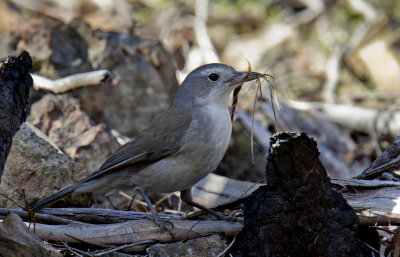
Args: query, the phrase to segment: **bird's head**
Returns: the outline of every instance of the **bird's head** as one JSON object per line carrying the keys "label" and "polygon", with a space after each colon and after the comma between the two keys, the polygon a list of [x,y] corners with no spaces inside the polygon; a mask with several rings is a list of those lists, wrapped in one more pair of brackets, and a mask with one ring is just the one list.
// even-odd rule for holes
{"label": "bird's head", "polygon": [[230,66],[216,63],[214,64],[209,64],[201,66],[190,73],[179,88],[174,100],[174,105],[181,105],[190,107],[194,105],[215,104],[220,104],[224,106],[228,105],[230,95],[234,89],[245,82],[253,80],[263,76],[264,75],[254,72],[239,72]]}

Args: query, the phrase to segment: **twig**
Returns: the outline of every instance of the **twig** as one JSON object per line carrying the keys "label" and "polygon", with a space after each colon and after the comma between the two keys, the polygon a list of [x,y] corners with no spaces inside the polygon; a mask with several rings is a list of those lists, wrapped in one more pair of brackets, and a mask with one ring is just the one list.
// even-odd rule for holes
{"label": "twig", "polygon": [[69,246],[67,243],[63,242],[62,243],[66,249],[77,256],[78,256],[82,257],[83,255],[88,256],[92,256],[92,255],[80,250]]}
{"label": "twig", "polygon": [[23,209],[24,207],[15,201],[4,194],[2,193],[0,193],[0,197],[1,196],[12,202],[20,208]]}
{"label": "twig", "polygon": [[390,145],[372,164],[361,174],[356,177],[358,179],[370,179],[378,176],[384,172],[389,172],[394,170],[400,168],[400,158],[398,158],[400,154],[400,137],[396,137]]}
{"label": "twig", "polygon": [[100,253],[95,253],[94,256],[100,256],[111,253],[121,250],[126,248],[135,246],[143,244],[149,244],[157,242],[156,240],[145,240],[143,241],[142,241],[130,244],[126,244],[115,248],[110,250],[103,251]]}
{"label": "twig", "polygon": [[372,169],[360,175],[354,178],[358,179],[371,179],[377,177],[383,173],[386,172],[390,172],[400,168],[400,159],[394,159],[389,162],[381,165],[381,166]]}
{"label": "twig", "polygon": [[252,164],[255,165],[254,148],[254,128],[255,112],[257,100],[259,89],[261,90],[261,86],[258,86],[256,90],[255,98],[254,99],[252,115],[251,132],[251,136],[250,134],[251,140],[251,148]]}
{"label": "twig", "polygon": [[372,226],[387,226],[391,225],[392,226],[396,226],[400,225],[400,217],[395,217],[394,215],[386,216],[381,215],[371,216],[362,215],[358,214],[358,216],[361,225]]}
{"label": "twig", "polygon": [[[138,212],[134,211],[126,211],[106,209],[92,208],[45,208],[41,210],[41,213],[44,213],[62,217],[81,221],[91,223],[104,224],[115,223],[119,223],[134,220],[138,220],[147,218],[151,217],[151,213]],[[180,218],[180,215],[169,214],[163,213],[159,213],[161,219],[168,220],[175,220]]]}
{"label": "twig", "polygon": [[372,251],[376,252],[377,253],[382,257],[384,256],[377,250],[368,244],[358,239],[357,240]]}
{"label": "twig", "polygon": [[369,22],[370,22],[376,19],[378,15],[378,14],[374,7],[362,0],[347,0],[347,2],[349,5],[355,12],[360,14],[365,17],[365,19]]}
{"label": "twig", "polygon": [[83,73],[79,73],[55,80],[51,80],[36,74],[31,74],[33,81],[33,85],[36,90],[47,90],[52,92],[56,94],[63,93],[76,89],[83,87],[93,86],[94,85],[98,85],[110,79],[112,74],[107,70],[99,70],[97,71],[87,72]]}
{"label": "twig", "polygon": [[[59,217],[49,214],[47,214],[35,213],[35,217],[37,218],[37,222],[44,222],[50,224],[70,224],[75,222],[79,223],[83,223],[81,222]],[[5,216],[13,212],[20,216],[21,218],[25,220],[29,220],[29,216],[27,212],[23,210],[13,209],[4,208],[0,208],[0,215]]]}
{"label": "twig", "polygon": [[295,15],[292,21],[292,23],[296,25],[297,26],[306,24],[310,22],[315,19],[322,14],[325,9],[325,5],[323,1],[303,0],[299,1],[304,4],[307,8]]}
{"label": "twig", "polygon": [[236,234],[233,239],[229,245],[219,254],[216,256],[219,257],[225,256],[226,252],[231,248],[234,243],[236,239]]}
{"label": "twig", "polygon": [[324,100],[331,103],[335,101],[336,95],[335,91],[340,79],[340,71],[341,65],[344,55],[346,51],[345,48],[336,46],[338,47],[335,47],[328,60],[326,64],[325,71],[325,73],[327,78],[325,83],[323,87],[323,92],[322,94],[324,98]]}
{"label": "twig", "polygon": [[194,29],[196,40],[202,53],[203,58],[206,63],[215,62],[219,62],[219,58],[209,36],[207,30],[207,24],[206,26],[208,15],[208,0],[195,0],[195,10]]}

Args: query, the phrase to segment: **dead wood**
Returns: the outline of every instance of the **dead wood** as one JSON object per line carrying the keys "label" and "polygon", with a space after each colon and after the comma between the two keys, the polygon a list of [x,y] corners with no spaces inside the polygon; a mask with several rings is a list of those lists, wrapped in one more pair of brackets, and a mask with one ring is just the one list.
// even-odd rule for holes
{"label": "dead wood", "polygon": [[[397,204],[396,200],[400,192],[400,182],[392,181],[375,180],[345,179],[331,179],[331,182],[344,197],[355,211],[360,219],[360,224],[400,225],[400,208]],[[52,224],[67,224],[76,221],[98,224],[118,223],[133,220],[137,220],[151,217],[149,213],[92,208],[46,208],[36,215],[40,222]],[[203,204],[214,208],[219,206],[228,204],[247,197],[261,186],[266,184],[253,183],[235,180],[213,174],[210,174],[200,183],[196,185],[193,191],[196,199],[201,200]],[[16,212],[22,219],[27,220],[27,215],[25,211],[13,209],[0,208],[0,215],[4,216],[11,212]],[[178,215],[159,213],[161,218],[166,220],[177,219]],[[60,218],[60,220],[54,219],[55,218]]]}
{"label": "dead wood", "polygon": [[[400,206],[397,205],[397,198],[400,193],[400,182],[393,181],[375,180],[347,179],[331,179],[331,182],[339,192],[341,192],[350,205],[356,212],[360,219],[360,224],[370,224],[370,220],[375,220],[379,219],[379,224],[384,225],[397,224],[400,213]],[[193,190],[193,194],[195,199],[208,207],[213,208],[231,203],[240,199],[246,198],[260,187],[266,184],[248,182],[231,179],[214,174],[210,174],[196,185]]]}
{"label": "dead wood", "polygon": [[[135,220],[148,219],[152,219],[152,214],[148,213],[132,211],[124,211],[107,209],[93,208],[45,208],[41,210],[41,213],[78,221],[96,224],[101,224],[120,223]],[[166,220],[175,220],[182,217],[178,215],[173,214],[159,213],[160,218]]]}
{"label": "dead wood", "polygon": [[400,134],[400,114],[396,111],[383,110],[347,105],[316,102],[313,103],[301,101],[289,101],[288,103],[292,108],[303,111],[309,112],[319,118],[327,120],[335,123],[354,131],[369,133],[378,133],[395,137]]}
{"label": "dead wood", "polygon": [[194,186],[192,190],[192,196],[194,201],[203,205],[209,208],[215,208],[224,205],[232,203],[239,200],[247,197],[256,190],[259,186],[263,184],[237,180],[211,173],[208,175]]}
{"label": "dead wood", "polygon": [[358,179],[371,179],[379,176],[384,172],[389,172],[400,168],[400,158],[398,158],[400,154],[400,137],[396,137],[387,149],[361,174],[356,177]]}
{"label": "dead wood", "polygon": [[[39,223],[63,225],[64,224],[69,224],[75,222],[98,224],[120,223],[135,220],[148,219],[152,219],[152,214],[148,213],[132,211],[125,211],[97,208],[45,208],[40,211],[42,213],[34,213]],[[20,216],[24,220],[29,221],[28,213],[24,210],[8,208],[0,208],[0,216],[6,216],[11,213],[15,213]],[[173,214],[159,213],[160,218],[166,220],[175,220],[181,218],[181,216]]]}
{"label": "dead wood", "polygon": [[[38,221],[38,222],[42,223],[53,224],[69,224],[73,222],[78,222],[80,221],[64,218],[49,214],[36,213],[35,215]],[[0,208],[0,216],[4,217],[12,213],[14,213],[21,217],[23,220],[30,221],[29,216],[27,211],[15,209],[7,208]]]}
{"label": "dead wood", "polygon": [[[96,245],[106,245],[111,246],[115,245],[130,244],[143,241],[152,240],[163,243],[172,242],[172,238],[168,231],[160,230],[159,226],[152,221],[145,219],[114,224],[97,225],[93,224],[78,224],[58,225],[36,224],[36,236],[44,240],[62,241],[69,242],[84,242]],[[213,221],[171,220],[170,222],[174,236],[174,240],[178,241],[198,238],[217,233],[224,233],[229,236],[232,236],[240,231],[243,225],[239,222]],[[143,245],[129,249],[132,251],[139,251],[144,249],[147,245]]]}
{"label": "dead wood", "polygon": [[98,85],[110,79],[112,74],[107,70],[98,70],[96,71],[87,72],[75,74],[62,78],[56,80],[52,80],[36,74],[31,74],[33,81],[33,85],[36,90],[47,90],[55,94],[59,94],[74,90],[79,88],[91,86]]}
{"label": "dead wood", "polygon": [[32,86],[32,79],[29,74],[32,67],[32,60],[30,56],[27,52],[23,52],[17,57],[10,56],[5,62],[0,63],[0,178],[1,178],[6,160],[12,144],[12,137],[17,131],[22,123],[26,120],[29,91]]}
{"label": "dead wood", "polygon": [[230,251],[233,256],[362,256],[361,246],[356,237],[359,221],[355,213],[342,196],[333,189],[325,170],[318,158],[317,142],[307,137],[305,133],[279,133],[271,137],[266,176],[268,184],[257,189],[250,197],[245,200],[244,211],[245,222],[244,227]]}
{"label": "dead wood", "polygon": [[[360,216],[359,214],[358,216],[360,220],[360,224],[368,226],[399,226],[400,224],[400,215],[390,214],[389,214],[382,212],[381,213],[377,212],[373,213],[372,215],[367,211],[363,211]],[[363,216],[362,214],[363,212],[364,214]]]}

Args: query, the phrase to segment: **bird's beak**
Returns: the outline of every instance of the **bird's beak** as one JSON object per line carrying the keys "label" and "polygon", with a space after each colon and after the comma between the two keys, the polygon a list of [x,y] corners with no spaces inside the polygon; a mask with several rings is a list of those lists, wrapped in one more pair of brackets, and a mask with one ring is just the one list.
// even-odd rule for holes
{"label": "bird's beak", "polygon": [[263,76],[262,74],[255,72],[237,72],[237,75],[230,79],[226,81],[226,83],[230,83],[231,86],[235,86],[243,83],[246,82],[254,80]]}

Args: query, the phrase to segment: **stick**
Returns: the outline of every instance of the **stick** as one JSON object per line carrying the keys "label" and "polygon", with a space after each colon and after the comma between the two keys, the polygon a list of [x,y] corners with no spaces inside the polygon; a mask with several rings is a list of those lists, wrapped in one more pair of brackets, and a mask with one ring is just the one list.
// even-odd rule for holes
{"label": "stick", "polygon": [[312,103],[300,101],[288,101],[289,106],[295,109],[310,112],[318,117],[338,124],[354,131],[358,131],[367,133],[371,133],[375,129],[378,133],[395,137],[400,134],[400,113],[392,111],[375,109],[373,108],[366,108],[340,104],[332,104],[317,102]]}
{"label": "stick", "polygon": [[94,71],[82,73],[72,75],[62,78],[54,80],[49,79],[35,74],[31,74],[33,81],[33,85],[36,90],[47,90],[53,93],[58,94],[63,93],[77,89],[83,87],[98,85],[108,80],[112,77],[111,73],[107,70],[97,70],[99,71]]}
{"label": "stick", "polygon": [[[85,224],[51,225],[41,224],[36,224],[36,235],[43,240],[63,241],[67,242],[76,243],[83,241],[95,244],[112,245],[121,245],[142,242],[146,240],[155,240],[161,243],[171,242],[172,238],[168,232],[160,229],[154,222],[144,219],[143,220],[126,222],[122,223],[101,225]],[[202,237],[212,234],[224,232],[227,236],[232,236],[241,231],[243,225],[238,222],[216,221],[173,220],[171,221],[174,236],[176,241],[187,240]],[[142,250],[146,246],[142,245],[134,250]]]}

